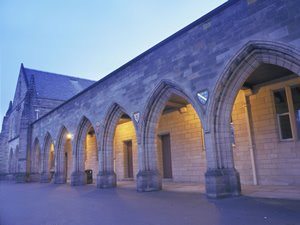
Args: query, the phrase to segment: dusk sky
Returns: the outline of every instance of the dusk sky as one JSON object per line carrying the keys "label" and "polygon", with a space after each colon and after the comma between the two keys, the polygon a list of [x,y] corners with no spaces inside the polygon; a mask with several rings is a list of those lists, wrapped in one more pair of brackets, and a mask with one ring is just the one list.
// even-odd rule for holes
{"label": "dusk sky", "polygon": [[102,0],[91,0],[87,1],[79,0],[68,0],[64,1],[54,0],[45,0],[41,1],[35,0],[0,0],[0,126],[9,103],[13,98],[21,62],[26,67],[56,73],[81,77],[94,80],[98,80],[151,47],[225,2],[225,0],[194,0],[190,1],[178,0]]}

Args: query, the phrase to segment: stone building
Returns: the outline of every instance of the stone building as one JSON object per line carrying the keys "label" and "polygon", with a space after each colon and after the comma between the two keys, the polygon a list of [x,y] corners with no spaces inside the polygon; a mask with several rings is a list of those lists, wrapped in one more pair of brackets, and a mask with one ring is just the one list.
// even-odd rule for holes
{"label": "stone building", "polygon": [[[162,189],[164,180],[179,182],[196,182],[205,184],[207,196],[214,197],[239,195],[243,184],[266,185],[287,185],[300,186],[300,2],[296,0],[230,0],[142,54],[95,83],[89,81],[39,72],[21,67],[15,98],[4,119],[0,138],[1,146],[1,168],[2,177],[14,177],[18,182],[36,180],[43,182],[65,183],[69,181],[71,185],[86,185],[85,169],[91,169],[98,188],[116,187],[118,180],[135,180],[138,191],[153,191]],[[65,79],[65,86],[60,86],[49,92],[49,82],[60,83],[57,79]]]}
{"label": "stone building", "polygon": [[[47,113],[92,84],[94,83],[94,81],[73,77],[56,74],[25,68],[22,63],[20,70],[15,93],[13,101],[11,102],[3,120],[2,129],[0,137],[0,155],[0,173],[2,178],[8,174],[11,179],[13,174],[16,175],[20,172],[26,173],[29,168],[31,172],[36,170],[39,165],[38,161],[33,162],[34,167],[29,167],[27,158],[30,153],[30,149],[28,145],[28,139],[31,135],[31,123],[43,116]],[[22,178],[24,176],[20,174]]]}

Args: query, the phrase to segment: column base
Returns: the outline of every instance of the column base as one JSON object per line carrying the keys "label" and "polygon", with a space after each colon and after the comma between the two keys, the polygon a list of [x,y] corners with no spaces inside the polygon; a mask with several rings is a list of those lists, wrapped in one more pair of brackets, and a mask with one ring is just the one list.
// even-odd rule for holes
{"label": "column base", "polygon": [[64,173],[60,172],[55,172],[54,175],[54,183],[57,184],[62,184],[66,183],[66,178]]}
{"label": "column base", "polygon": [[137,191],[139,192],[143,192],[158,191],[162,189],[162,180],[160,175],[158,171],[139,171],[137,175],[136,186],[137,184]]}
{"label": "column base", "polygon": [[99,172],[97,176],[97,188],[111,188],[116,187],[116,175],[114,171],[109,171],[111,172]]}
{"label": "column base", "polygon": [[76,186],[85,185],[87,182],[87,177],[85,172],[77,171],[75,172],[73,172],[71,176],[71,186]]}
{"label": "column base", "polygon": [[41,175],[38,173],[30,173],[29,176],[29,181],[32,182],[39,182],[41,178],[40,179]]}
{"label": "column base", "polygon": [[233,168],[234,169],[208,169],[208,170],[205,175],[206,185],[206,195],[210,198],[219,198],[231,196],[239,196],[241,193],[241,189],[239,173]]}
{"label": "column base", "polygon": [[3,180],[10,180],[10,177],[13,177],[13,175],[8,173],[0,173],[0,181]]}
{"label": "column base", "polygon": [[16,173],[15,176],[16,183],[24,183],[29,181],[29,174],[25,173]]}
{"label": "column base", "polygon": [[49,183],[51,179],[51,174],[47,172],[42,172],[40,176],[40,183]]}

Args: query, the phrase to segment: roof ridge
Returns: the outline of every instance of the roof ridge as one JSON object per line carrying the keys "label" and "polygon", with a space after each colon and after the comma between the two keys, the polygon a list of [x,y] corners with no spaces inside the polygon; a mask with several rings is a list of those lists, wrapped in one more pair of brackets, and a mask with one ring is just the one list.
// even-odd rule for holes
{"label": "roof ridge", "polygon": [[96,82],[96,80],[87,79],[75,76],[69,75],[60,74],[46,71],[34,69],[26,67],[23,67],[25,71],[27,70],[31,71],[35,71],[41,73],[43,73],[51,75],[59,76],[63,77],[76,78],[78,80],[83,80],[87,81]]}

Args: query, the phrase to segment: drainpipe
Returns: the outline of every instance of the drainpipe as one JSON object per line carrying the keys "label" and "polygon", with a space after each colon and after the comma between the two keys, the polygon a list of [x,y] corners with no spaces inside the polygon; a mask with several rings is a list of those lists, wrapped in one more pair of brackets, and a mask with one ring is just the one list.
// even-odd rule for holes
{"label": "drainpipe", "polygon": [[246,121],[248,137],[249,147],[251,162],[253,177],[253,183],[254,185],[258,185],[257,176],[256,166],[255,159],[255,155],[254,150],[255,152],[255,146],[252,134],[252,117],[250,116],[251,114],[250,103],[249,96],[251,96],[253,94],[251,90],[249,89],[248,89],[244,91],[245,105],[244,104],[246,116]]}

